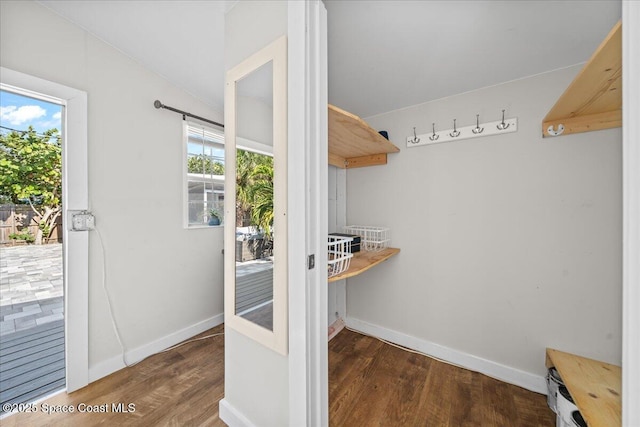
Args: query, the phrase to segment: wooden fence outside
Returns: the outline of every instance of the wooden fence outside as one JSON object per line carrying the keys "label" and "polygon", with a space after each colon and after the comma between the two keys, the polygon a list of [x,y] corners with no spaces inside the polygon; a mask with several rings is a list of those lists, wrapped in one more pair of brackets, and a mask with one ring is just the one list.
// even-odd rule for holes
{"label": "wooden fence outside", "polygon": [[[40,218],[33,211],[29,205],[24,205],[4,204],[0,206],[0,245],[8,245],[17,244],[16,240],[9,237],[13,233],[28,231],[35,237],[38,230],[37,220]],[[53,231],[49,239],[44,239],[42,243],[51,243],[62,242],[63,235],[62,216],[60,215],[57,220]]]}

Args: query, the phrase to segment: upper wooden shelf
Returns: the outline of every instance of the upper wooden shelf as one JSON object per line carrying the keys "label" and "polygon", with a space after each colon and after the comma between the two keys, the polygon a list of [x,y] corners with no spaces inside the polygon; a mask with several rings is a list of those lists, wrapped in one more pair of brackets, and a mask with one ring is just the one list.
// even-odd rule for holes
{"label": "upper wooden shelf", "polygon": [[565,128],[561,135],[618,127],[622,126],[622,51],[621,22],[618,22],[543,120],[543,137],[555,136],[549,133],[549,127],[553,125],[553,131],[557,131],[560,124]]}
{"label": "upper wooden shelf", "polygon": [[621,367],[553,349],[547,347],[546,354],[546,364],[547,368],[555,367],[572,397],[581,414],[589,427],[613,427],[621,425]]}
{"label": "upper wooden shelf", "polygon": [[382,136],[359,117],[330,104],[328,108],[329,146],[329,164],[341,168],[351,168],[387,164],[387,153],[400,152],[399,148]]}
{"label": "upper wooden shelf", "polygon": [[350,263],[350,268],[344,272],[328,279],[328,282],[333,282],[358,275],[392,257],[400,252],[400,248],[386,248],[378,252],[370,251],[362,251],[354,253]]}

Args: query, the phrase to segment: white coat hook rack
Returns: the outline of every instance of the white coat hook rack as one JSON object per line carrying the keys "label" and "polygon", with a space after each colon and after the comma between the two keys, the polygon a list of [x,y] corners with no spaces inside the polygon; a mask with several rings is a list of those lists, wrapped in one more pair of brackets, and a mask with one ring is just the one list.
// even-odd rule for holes
{"label": "white coat hook rack", "polygon": [[512,133],[517,131],[517,118],[513,118],[505,119],[503,109],[502,116],[502,120],[484,123],[479,123],[479,114],[476,114],[476,124],[458,128],[455,118],[453,129],[438,131],[435,130],[435,123],[432,123],[432,133],[417,135],[414,130],[413,135],[407,137],[407,147],[415,147],[439,143],[490,136],[501,134]]}

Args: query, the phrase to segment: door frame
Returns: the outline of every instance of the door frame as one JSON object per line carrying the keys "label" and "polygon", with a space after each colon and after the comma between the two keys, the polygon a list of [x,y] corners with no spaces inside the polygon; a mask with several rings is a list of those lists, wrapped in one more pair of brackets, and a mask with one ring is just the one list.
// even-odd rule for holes
{"label": "door frame", "polygon": [[623,89],[623,289],[622,381],[622,419],[625,426],[638,425],[640,421],[640,408],[637,404],[640,398],[640,303],[640,229],[640,125],[637,120],[640,110],[640,80],[638,76],[640,71],[640,54],[638,54],[640,35],[640,3],[623,0],[622,8],[623,54],[622,52],[624,82]]}
{"label": "door frame", "polygon": [[88,210],[87,104],[87,93],[83,91],[0,66],[0,81],[2,88],[28,96],[58,103],[65,107],[62,124],[62,177],[63,195],[62,202],[63,210],[62,221],[64,230],[63,247],[63,263],[65,340],[66,392],[72,392],[87,385],[89,381],[88,356],[88,265],[89,237],[87,231],[78,232],[70,231],[69,211]]}
{"label": "door frame", "polygon": [[[328,123],[327,11],[322,1],[288,2],[289,63],[289,129],[290,141],[297,141],[289,144],[289,212],[304,212],[304,215],[290,215],[289,236],[298,236],[289,240],[289,265],[290,283],[297,284],[289,287],[289,425],[324,426],[329,425],[328,410],[328,302],[327,269],[319,267],[327,264],[326,238],[328,231]],[[315,256],[315,267],[309,264],[307,256]]]}

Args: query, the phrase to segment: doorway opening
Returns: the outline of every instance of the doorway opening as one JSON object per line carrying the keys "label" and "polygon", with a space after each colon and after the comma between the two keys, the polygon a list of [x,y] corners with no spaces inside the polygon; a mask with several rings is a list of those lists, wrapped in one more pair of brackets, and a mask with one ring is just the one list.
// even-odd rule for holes
{"label": "doorway opening", "polygon": [[2,88],[0,92],[0,326],[0,399],[3,413],[6,404],[26,403],[65,388],[65,364],[64,290],[62,204],[62,129],[64,106],[62,101],[44,100]]}

